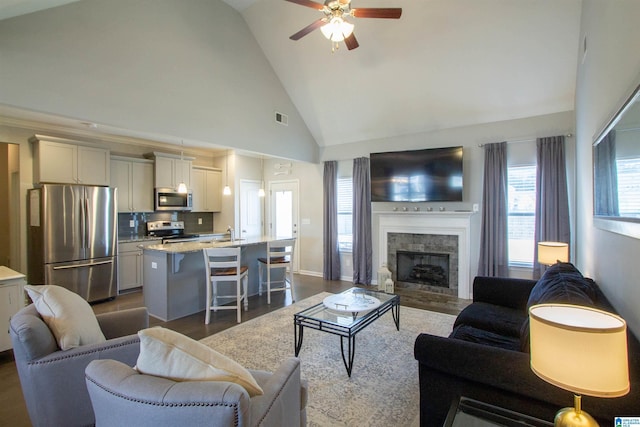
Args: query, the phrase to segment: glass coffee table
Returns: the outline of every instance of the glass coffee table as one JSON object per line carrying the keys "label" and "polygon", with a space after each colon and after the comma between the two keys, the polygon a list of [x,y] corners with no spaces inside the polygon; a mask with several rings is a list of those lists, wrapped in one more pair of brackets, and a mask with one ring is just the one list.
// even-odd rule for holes
{"label": "glass coffee table", "polygon": [[[322,303],[317,304],[298,313],[294,314],[294,334],[295,356],[299,355],[302,345],[305,327],[329,333],[340,336],[340,342],[342,358],[349,377],[351,376],[355,352],[355,338],[358,333],[388,311],[392,312],[393,319],[397,330],[399,330],[400,314],[400,297],[396,295],[354,287],[343,292],[326,298]],[[345,339],[347,343],[347,350],[345,356]]]}

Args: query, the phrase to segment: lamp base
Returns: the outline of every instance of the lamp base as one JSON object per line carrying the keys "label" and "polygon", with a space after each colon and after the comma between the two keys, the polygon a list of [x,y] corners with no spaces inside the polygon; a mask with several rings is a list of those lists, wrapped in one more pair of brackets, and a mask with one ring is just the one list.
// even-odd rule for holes
{"label": "lamp base", "polygon": [[599,425],[594,418],[587,413],[578,409],[572,407],[568,407],[560,410],[556,415],[554,421],[554,427],[599,427]]}

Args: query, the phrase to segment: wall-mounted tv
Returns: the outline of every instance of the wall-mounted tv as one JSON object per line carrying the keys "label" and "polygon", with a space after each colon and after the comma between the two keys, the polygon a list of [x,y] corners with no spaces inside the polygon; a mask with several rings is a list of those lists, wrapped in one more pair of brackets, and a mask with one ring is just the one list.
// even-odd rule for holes
{"label": "wall-mounted tv", "polygon": [[372,202],[418,202],[441,201],[463,201],[463,151],[462,147],[441,148],[378,153],[370,153],[371,197]]}

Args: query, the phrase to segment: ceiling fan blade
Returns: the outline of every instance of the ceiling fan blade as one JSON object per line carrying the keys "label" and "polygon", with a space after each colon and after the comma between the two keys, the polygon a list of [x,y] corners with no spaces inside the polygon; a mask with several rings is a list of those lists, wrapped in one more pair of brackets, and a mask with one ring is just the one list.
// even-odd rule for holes
{"label": "ceiling fan blade", "polygon": [[325,5],[321,3],[317,3],[310,0],[285,0],[299,5],[300,5],[316,9],[317,10],[323,10],[324,6]]}
{"label": "ceiling fan blade", "polygon": [[351,35],[344,39],[344,41],[349,51],[359,47],[359,44],[353,32]]}
{"label": "ceiling fan blade", "polygon": [[326,24],[325,19],[326,18],[320,18],[301,30],[291,36],[290,37],[291,40],[298,40],[309,33],[318,28]]}
{"label": "ceiling fan blade", "polygon": [[358,8],[356,9],[352,9],[352,13],[354,17],[361,18],[377,18],[400,19],[402,12],[402,8]]}

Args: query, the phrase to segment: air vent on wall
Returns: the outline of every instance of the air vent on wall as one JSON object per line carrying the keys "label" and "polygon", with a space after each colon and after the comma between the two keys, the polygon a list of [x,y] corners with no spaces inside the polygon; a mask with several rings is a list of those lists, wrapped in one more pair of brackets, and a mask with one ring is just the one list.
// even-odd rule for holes
{"label": "air vent on wall", "polygon": [[275,120],[276,122],[285,126],[288,126],[288,116],[284,114],[277,112],[275,112]]}

